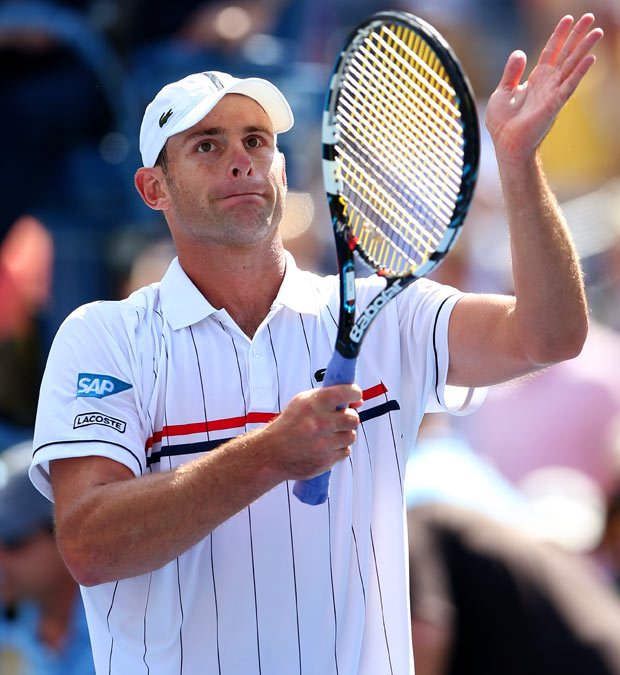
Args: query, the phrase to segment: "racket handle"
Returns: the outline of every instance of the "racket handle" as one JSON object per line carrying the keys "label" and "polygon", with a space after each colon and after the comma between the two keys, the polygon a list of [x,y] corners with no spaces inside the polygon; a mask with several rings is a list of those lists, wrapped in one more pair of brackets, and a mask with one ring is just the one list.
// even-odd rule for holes
{"label": "racket handle", "polygon": [[[295,481],[293,488],[293,494],[302,502],[309,505],[318,505],[324,503],[328,497],[331,469],[322,474],[306,480]],[[335,350],[326,370],[322,386],[329,386],[337,384],[346,384],[353,383],[355,379],[356,359],[345,358]],[[346,408],[345,403],[337,409]]]}

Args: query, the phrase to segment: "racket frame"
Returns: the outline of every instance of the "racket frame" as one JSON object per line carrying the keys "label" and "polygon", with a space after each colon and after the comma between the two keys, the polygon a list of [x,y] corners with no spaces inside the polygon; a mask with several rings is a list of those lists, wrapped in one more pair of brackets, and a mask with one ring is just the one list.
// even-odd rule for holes
{"label": "racket frame", "polygon": [[[357,358],[364,338],[372,322],[382,307],[414,281],[428,274],[440,263],[456,241],[468,210],[476,183],[480,150],[478,118],[471,86],[457,58],[449,45],[433,27],[411,14],[404,12],[380,12],[371,16],[352,31],[338,57],[331,77],[323,115],[322,149],[324,182],[335,238],[339,277],[340,308],[335,348],[325,374],[323,386],[354,382]],[[460,121],[463,134],[463,164],[460,188],[449,224],[431,256],[414,271],[394,274],[383,268],[367,255],[357,240],[346,219],[346,204],[338,169],[336,109],[341,91],[341,77],[357,47],[374,29],[386,23],[403,26],[419,35],[433,50],[440,60],[456,93],[455,102],[461,113]],[[355,258],[356,254],[386,280],[386,285],[356,318]],[[292,492],[303,502],[310,505],[322,504],[328,499],[331,470],[310,479],[295,481]]]}
{"label": "racket frame", "polygon": [[[414,281],[427,275],[437,267],[454,244],[460,232],[472,198],[477,176],[480,148],[478,116],[471,86],[458,59],[447,42],[430,24],[407,12],[383,11],[371,15],[351,32],[335,63],[326,97],[323,119],[322,150],[324,183],[335,237],[340,287],[340,308],[335,349],[345,358],[353,359],[358,356],[362,342],[373,320],[384,305]],[[413,273],[389,273],[369,257],[356,239],[347,222],[345,211],[346,205],[341,195],[343,186],[338,169],[336,111],[341,92],[340,85],[343,74],[360,44],[378,27],[386,23],[401,25],[420,36],[438,56],[456,93],[456,104],[461,112],[461,125],[463,133],[463,152],[464,162],[460,187],[453,213],[443,236],[430,258]],[[355,254],[387,281],[382,290],[356,318]]]}

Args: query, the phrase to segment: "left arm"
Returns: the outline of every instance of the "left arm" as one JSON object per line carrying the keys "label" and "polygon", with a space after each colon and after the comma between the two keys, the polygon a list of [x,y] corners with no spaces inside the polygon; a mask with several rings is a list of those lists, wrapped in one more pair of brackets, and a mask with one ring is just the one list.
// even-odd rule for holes
{"label": "left arm", "polygon": [[515,296],[469,295],[457,303],[451,316],[449,334],[450,362],[448,384],[480,386],[502,382],[579,354],[587,334],[587,306],[579,261],[567,227],[553,194],[544,176],[538,149],[555,118],[596,59],[590,51],[602,36],[601,29],[590,30],[595,18],[587,13],[573,26],[572,17],[564,17],[555,29],[528,80],[520,85],[526,64],[525,54],[519,51],[512,53],[508,61],[501,82],[489,101],[486,122],[495,146],[510,235]]}

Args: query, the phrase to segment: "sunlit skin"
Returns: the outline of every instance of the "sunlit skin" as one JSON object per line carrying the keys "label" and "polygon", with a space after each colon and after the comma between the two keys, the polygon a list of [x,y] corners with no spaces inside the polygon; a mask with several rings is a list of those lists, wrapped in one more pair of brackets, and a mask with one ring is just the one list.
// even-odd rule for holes
{"label": "sunlit skin", "polygon": [[282,156],[275,148],[275,140],[270,120],[262,108],[250,98],[239,95],[228,95],[199,123],[188,130],[169,139],[167,148],[169,164],[165,180],[171,199],[171,208],[167,216],[176,241],[190,239],[198,242],[237,246],[249,246],[273,235],[282,217],[285,191]]}
{"label": "sunlit skin", "polygon": [[[234,438],[169,472],[156,472],[136,479],[129,467],[106,457],[74,457],[51,462],[51,479],[55,500],[58,543],[68,565],[81,584],[94,585],[143,574],[158,569],[186,551],[234,515],[283,481],[311,478],[349,457],[360,419],[354,408],[362,404],[362,391],[354,384],[309,389],[294,396],[271,423]],[[594,18],[588,14],[575,23],[571,17],[561,19],[529,80],[521,84],[526,55],[516,52],[510,57],[502,80],[487,109],[487,124],[495,145],[511,237],[516,297],[468,295],[459,300],[450,315],[448,383],[474,387],[507,380],[580,353],[587,331],[587,309],[579,264],[566,227],[542,173],[537,148],[557,113],[595,60],[590,51],[602,36],[602,30],[591,28]],[[252,336],[268,314],[283,279],[285,260],[278,224],[283,210],[285,184],[283,160],[275,149],[270,121],[258,104],[242,96],[228,95],[194,128],[168,139],[168,168],[139,168],[135,184],[147,206],[163,212],[171,228],[183,270],[214,307],[223,308],[248,336]],[[336,410],[343,400],[353,402],[349,408]],[[153,504],[157,504],[157,518],[153,518]]]}
{"label": "sunlit skin", "polygon": [[[189,277],[215,307],[224,307],[250,336],[267,312],[276,295],[284,273],[284,251],[278,227],[283,215],[286,187],[284,158],[277,149],[271,121],[260,105],[246,96],[229,93],[201,121],[189,129],[169,138],[166,147],[167,167],[140,168],[136,175],[136,187],[149,207],[164,212],[175,242],[180,262]],[[218,280],[226,277],[229,282],[224,294]]]}

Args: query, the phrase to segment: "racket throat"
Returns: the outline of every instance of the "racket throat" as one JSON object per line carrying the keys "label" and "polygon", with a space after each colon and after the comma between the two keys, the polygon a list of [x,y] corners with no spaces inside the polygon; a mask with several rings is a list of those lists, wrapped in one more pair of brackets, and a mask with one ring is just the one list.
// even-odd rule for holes
{"label": "racket throat", "polygon": [[381,309],[394,297],[402,291],[407,284],[403,279],[396,279],[387,285],[372,301],[362,312],[350,329],[350,337],[351,343],[357,346],[355,356],[359,351],[360,345],[370,325]]}

